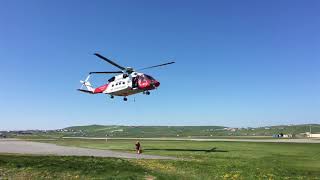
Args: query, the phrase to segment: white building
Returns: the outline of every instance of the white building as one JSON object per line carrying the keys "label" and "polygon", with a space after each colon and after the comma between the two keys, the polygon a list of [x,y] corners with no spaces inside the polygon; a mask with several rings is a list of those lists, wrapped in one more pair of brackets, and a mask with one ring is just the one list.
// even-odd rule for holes
{"label": "white building", "polygon": [[318,133],[319,134],[315,134],[308,132],[306,132],[307,137],[312,138],[320,138],[320,134]]}

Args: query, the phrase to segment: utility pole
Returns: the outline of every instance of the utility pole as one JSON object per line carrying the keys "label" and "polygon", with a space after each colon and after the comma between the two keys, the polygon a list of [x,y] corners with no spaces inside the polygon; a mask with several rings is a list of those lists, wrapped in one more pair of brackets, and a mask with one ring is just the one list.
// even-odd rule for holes
{"label": "utility pole", "polygon": [[310,134],[312,134],[312,125],[310,123]]}

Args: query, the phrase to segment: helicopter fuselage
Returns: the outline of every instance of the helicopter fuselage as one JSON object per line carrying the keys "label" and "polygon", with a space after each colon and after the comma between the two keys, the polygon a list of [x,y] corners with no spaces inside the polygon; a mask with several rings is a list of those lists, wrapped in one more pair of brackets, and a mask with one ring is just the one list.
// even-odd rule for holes
{"label": "helicopter fuselage", "polygon": [[93,94],[101,93],[108,94],[115,96],[127,96],[143,92],[147,92],[148,91],[153,90],[160,86],[160,83],[152,77],[148,75],[141,73],[133,72],[131,75],[123,74],[115,76],[109,79],[107,84],[101,86],[94,89]]}

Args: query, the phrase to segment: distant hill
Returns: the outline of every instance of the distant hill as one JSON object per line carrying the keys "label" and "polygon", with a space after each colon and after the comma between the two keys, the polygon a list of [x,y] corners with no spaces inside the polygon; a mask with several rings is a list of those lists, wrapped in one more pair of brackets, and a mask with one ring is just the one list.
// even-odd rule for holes
{"label": "distant hill", "polygon": [[[310,124],[304,124],[302,125],[288,125],[270,126],[254,128],[232,128],[221,126],[111,126],[97,125],[79,126],[75,126],[64,128],[63,130],[66,136],[74,136],[97,137],[107,137],[105,136],[114,137],[174,137],[205,136],[209,137],[216,136],[271,136],[275,134],[281,134],[279,133],[296,135],[302,133],[309,132],[310,128]],[[320,124],[312,124],[312,132],[320,132]]]}
{"label": "distant hill", "polygon": [[283,125],[273,126],[269,126],[254,128],[245,128],[239,129],[233,134],[242,136],[245,135],[249,135],[264,136],[268,136],[281,133],[285,134],[289,134],[296,135],[310,131],[310,125],[312,128],[312,132],[315,133],[320,133],[320,124],[303,124],[299,125]]}
{"label": "distant hill", "polygon": [[222,135],[225,133],[222,133],[226,127],[220,126],[112,126],[92,125],[87,126],[75,126],[62,129],[70,134],[69,135],[77,136],[82,135],[80,136],[99,137],[104,137],[108,136],[113,137],[175,137],[179,136],[183,137],[192,136],[207,136],[211,134]]}
{"label": "distant hill", "polygon": [[45,131],[39,130],[13,131],[8,132],[6,131],[0,132],[1,137],[7,136],[8,137],[20,136],[21,137],[27,136],[28,138],[37,137],[45,138],[70,137],[139,137],[143,137],[147,138],[154,137],[198,137],[207,138],[219,136],[271,136],[282,133],[285,134],[290,134],[294,137],[303,137],[302,133],[309,132],[311,125],[313,133],[320,133],[320,124],[303,124],[301,125],[289,125],[269,126],[254,128],[249,127],[247,128],[233,128],[221,126],[130,126],[108,125],[98,125],[76,126],[69,127],[61,129]]}

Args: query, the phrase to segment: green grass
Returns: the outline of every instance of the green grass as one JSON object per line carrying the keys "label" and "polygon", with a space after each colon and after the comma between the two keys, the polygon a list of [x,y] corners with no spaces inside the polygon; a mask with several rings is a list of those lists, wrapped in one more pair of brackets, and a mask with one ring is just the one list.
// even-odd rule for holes
{"label": "green grass", "polygon": [[[121,179],[128,179],[127,177],[139,179],[146,177],[146,174],[161,179],[320,179],[320,144],[271,143],[233,142],[202,142],[180,141],[140,141],[142,145],[144,154],[162,155],[179,157],[185,160],[122,160],[121,168],[118,169],[117,160],[110,158],[95,158],[99,165],[97,169],[103,169],[103,166],[109,167],[114,165],[114,168],[109,172],[113,172],[112,178],[117,176]],[[109,149],[134,153],[134,140],[104,140],[90,140],[62,139],[55,141],[47,141],[50,143],[55,143],[60,145],[102,149]],[[104,173],[92,173],[84,168],[72,168],[67,171],[73,174],[79,173],[81,177],[101,177]],[[75,157],[70,157],[64,166],[77,166],[77,164],[85,164],[84,162],[90,161],[90,158],[86,159]],[[131,167],[137,168],[137,171],[130,171]],[[51,172],[61,171],[58,168]],[[113,173],[118,172],[118,174]]]}
{"label": "green grass", "polygon": [[158,177],[161,179],[169,179],[173,177],[150,170],[136,163],[131,162],[127,160],[112,158],[83,157],[77,157],[71,156],[67,157],[61,156],[38,156],[16,155],[0,155],[0,179],[4,178],[5,179],[90,179],[94,178],[103,179],[144,179],[147,177]]}

